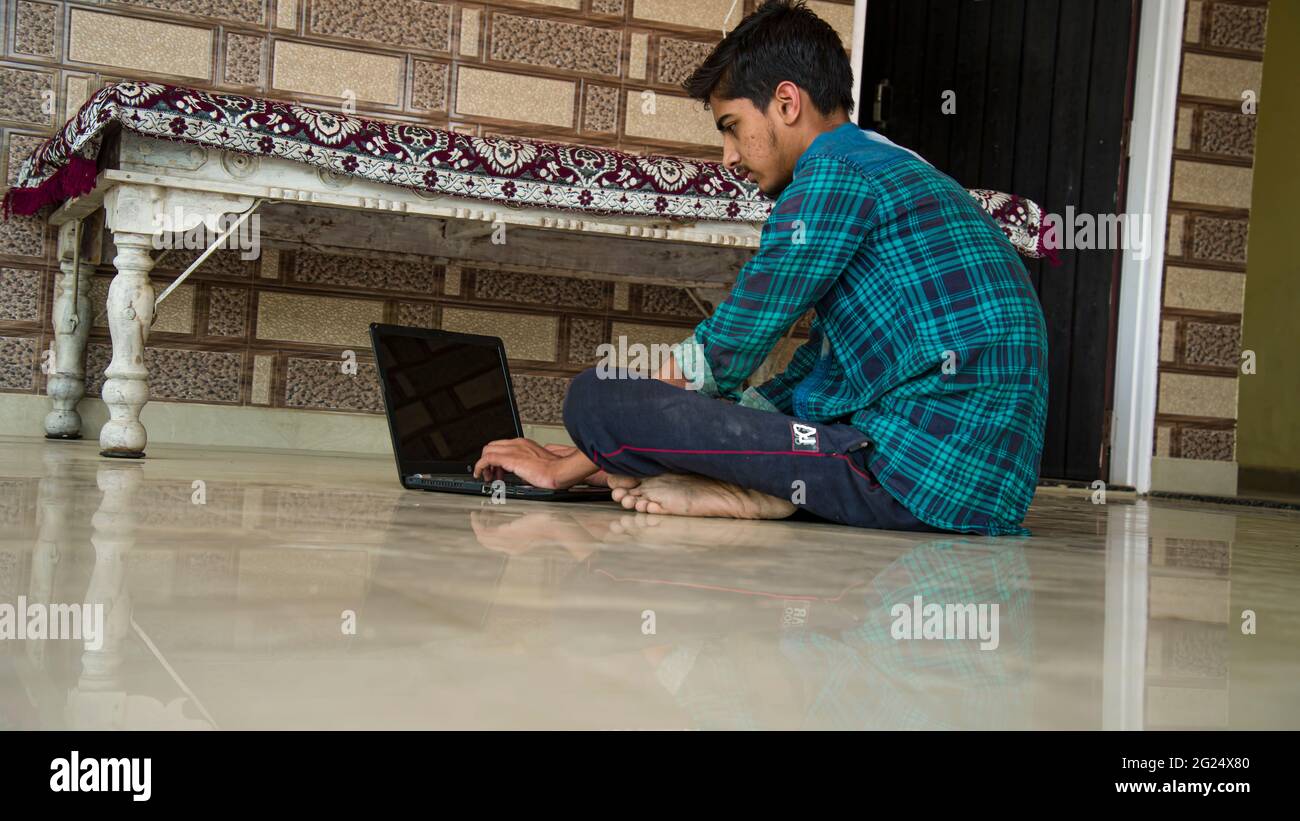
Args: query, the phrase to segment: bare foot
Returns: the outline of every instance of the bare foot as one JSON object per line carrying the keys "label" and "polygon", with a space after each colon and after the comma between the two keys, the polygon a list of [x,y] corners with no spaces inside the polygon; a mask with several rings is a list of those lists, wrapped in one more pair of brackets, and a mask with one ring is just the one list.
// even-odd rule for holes
{"label": "bare foot", "polygon": [[685,516],[753,519],[781,519],[792,515],[797,508],[791,502],[721,481],[694,475],[665,474],[644,479],[612,475],[608,477],[613,499],[627,509],[647,513]]}

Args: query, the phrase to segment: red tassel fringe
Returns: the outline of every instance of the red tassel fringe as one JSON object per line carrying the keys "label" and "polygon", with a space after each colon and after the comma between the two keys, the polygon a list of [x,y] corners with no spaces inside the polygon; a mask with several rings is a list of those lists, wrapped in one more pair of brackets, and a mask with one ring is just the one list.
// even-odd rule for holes
{"label": "red tassel fringe", "polygon": [[6,222],[13,214],[26,215],[33,214],[44,206],[89,193],[94,189],[98,173],[96,160],[74,155],[69,162],[48,179],[33,188],[12,188],[5,194],[3,202],[3,215]]}

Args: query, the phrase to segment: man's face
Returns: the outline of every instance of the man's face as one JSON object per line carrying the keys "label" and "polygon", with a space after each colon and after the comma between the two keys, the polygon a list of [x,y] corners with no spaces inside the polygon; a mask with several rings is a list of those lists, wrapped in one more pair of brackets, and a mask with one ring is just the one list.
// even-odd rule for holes
{"label": "man's face", "polygon": [[787,127],[776,115],[778,108],[775,99],[769,103],[767,112],[760,111],[749,99],[723,99],[715,95],[710,97],[709,105],[716,124],[723,138],[723,164],[734,172],[753,181],[769,197],[777,197],[792,180],[794,163],[787,159],[783,150],[781,136]]}

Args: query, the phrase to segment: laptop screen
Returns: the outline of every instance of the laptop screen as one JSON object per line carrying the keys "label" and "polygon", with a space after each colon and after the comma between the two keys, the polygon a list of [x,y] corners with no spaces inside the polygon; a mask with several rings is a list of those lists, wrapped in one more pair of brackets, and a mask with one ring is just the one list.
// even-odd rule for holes
{"label": "laptop screen", "polygon": [[[479,342],[431,331],[425,336],[380,331],[374,335],[399,465],[414,472],[453,470],[459,472],[479,459],[482,447],[490,441],[519,436],[507,383],[507,373],[497,341],[489,337]],[[430,462],[457,463],[452,465],[430,466]]]}

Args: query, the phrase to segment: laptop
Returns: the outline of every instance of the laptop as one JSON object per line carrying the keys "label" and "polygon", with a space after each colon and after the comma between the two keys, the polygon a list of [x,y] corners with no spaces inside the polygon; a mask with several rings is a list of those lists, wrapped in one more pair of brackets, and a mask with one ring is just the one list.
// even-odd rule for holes
{"label": "laptop", "polygon": [[[493,495],[494,484],[473,477],[473,469],[485,445],[494,440],[524,437],[511,384],[504,346],[501,338],[373,323],[369,325],[399,477],[404,488],[477,495]],[[535,487],[513,474],[504,475],[501,490],[505,497],[549,501],[597,501],[611,498],[609,488],[580,485],[562,491]]]}

